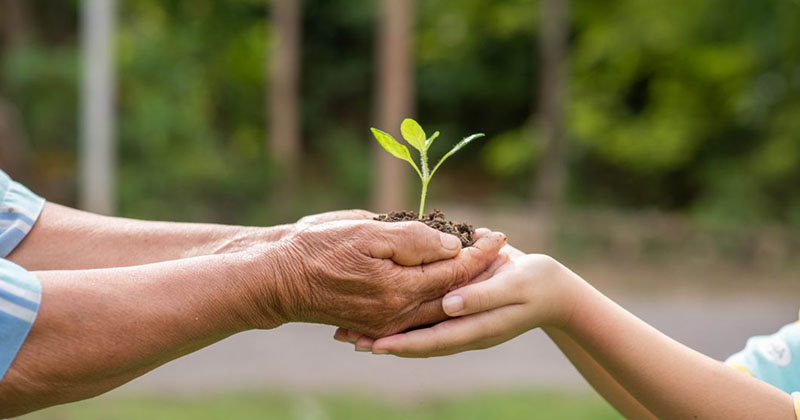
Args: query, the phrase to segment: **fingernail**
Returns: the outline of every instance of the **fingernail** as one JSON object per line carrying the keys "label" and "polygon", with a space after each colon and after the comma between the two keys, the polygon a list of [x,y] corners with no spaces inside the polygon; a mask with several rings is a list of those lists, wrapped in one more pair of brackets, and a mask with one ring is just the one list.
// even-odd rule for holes
{"label": "fingernail", "polygon": [[355,349],[356,352],[370,352],[371,350],[371,348],[367,347],[356,346]]}
{"label": "fingernail", "polygon": [[382,349],[378,349],[380,350],[373,350],[373,354],[378,355],[385,355],[389,353],[388,350]]}
{"label": "fingernail", "polygon": [[440,237],[442,245],[445,249],[450,250],[454,250],[459,248],[461,244],[459,238],[453,235],[444,233],[440,233]]}
{"label": "fingernail", "polygon": [[456,314],[463,309],[463,298],[459,295],[455,295],[447,297],[443,300],[443,308],[446,313],[452,315]]}

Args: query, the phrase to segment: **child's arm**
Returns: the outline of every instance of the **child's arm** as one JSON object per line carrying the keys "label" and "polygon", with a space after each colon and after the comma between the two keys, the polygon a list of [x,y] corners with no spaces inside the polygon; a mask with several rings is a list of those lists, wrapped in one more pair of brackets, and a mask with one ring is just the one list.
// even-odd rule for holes
{"label": "child's arm", "polygon": [[624,388],[600,365],[564,332],[554,329],[546,328],[545,331],[548,335],[585,379],[602,397],[627,419],[634,420],[659,420],[651,412],[638,401]]}
{"label": "child's arm", "polygon": [[[545,332],[591,386],[620,413],[628,419],[637,420],[659,420],[651,413],[634,398],[576,343],[567,335],[560,330],[549,328],[544,328]],[[336,330],[335,338],[340,341],[358,344],[356,349],[365,350],[371,350],[374,340],[359,333],[340,328]],[[526,255],[510,245],[506,245],[501,252],[502,257],[473,282],[479,282],[488,279],[503,265],[510,260]]]}
{"label": "child's arm", "polygon": [[[658,420],[655,416],[629,393],[584,350],[567,335],[563,331],[553,328],[543,328],[544,331],[590,385],[599,394],[621,414],[627,419],[636,420]],[[524,256],[526,254],[507,244],[502,252],[512,259]]]}
{"label": "child's arm", "polygon": [[[504,342],[532,328],[543,327],[559,331],[576,343],[588,356],[583,362],[594,360],[617,383],[656,417],[662,419],[757,419],[795,420],[792,397],[778,389],[740,373],[669,338],[634,316],[597,291],[575,274],[546,256],[528,255],[514,260],[499,269],[491,279],[466,286],[447,295],[443,303],[446,313],[458,317],[429,328],[384,338],[370,343],[375,354],[389,353],[409,357],[426,357],[488,347]],[[609,391],[608,381],[597,370],[589,369],[590,376],[599,377]],[[626,396],[613,392],[622,401],[628,400]]]}

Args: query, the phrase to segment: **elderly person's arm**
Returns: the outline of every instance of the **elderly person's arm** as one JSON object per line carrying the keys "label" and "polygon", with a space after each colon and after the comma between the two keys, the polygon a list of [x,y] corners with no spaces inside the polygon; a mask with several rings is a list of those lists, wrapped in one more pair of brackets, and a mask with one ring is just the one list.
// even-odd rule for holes
{"label": "elderly person's arm", "polygon": [[41,305],[30,334],[0,383],[0,417],[20,415],[43,407],[94,396],[114,388],[166,362],[244,330],[273,328],[288,322],[314,322],[336,325],[377,337],[445,319],[440,299],[447,291],[464,284],[489,266],[506,240],[503,234],[486,235],[472,247],[462,250],[456,237],[439,233],[418,222],[388,223],[369,221],[342,221],[315,225],[272,244],[242,252],[191,258],[124,268],[66,271],[46,271],[32,273],[41,284]]}
{"label": "elderly person's arm", "polygon": [[26,237],[7,258],[12,261],[30,270],[77,269],[102,268],[139,265],[184,258],[242,251],[250,247],[278,240],[292,232],[316,222],[337,219],[360,219],[372,217],[372,213],[356,210],[329,213],[303,218],[299,223],[268,227],[256,227],[209,224],[147,221],[98,215],[47,202],[39,217]]}
{"label": "elderly person's arm", "polygon": [[305,217],[296,223],[272,227],[254,227],[193,223],[158,222],[103,216],[73,209],[45,201],[22,185],[12,180],[0,169],[0,256],[31,270],[57,270],[103,268],[139,265],[191,257],[235,252],[277,240],[313,225],[329,221],[372,218],[374,214],[361,210],[344,210]]}

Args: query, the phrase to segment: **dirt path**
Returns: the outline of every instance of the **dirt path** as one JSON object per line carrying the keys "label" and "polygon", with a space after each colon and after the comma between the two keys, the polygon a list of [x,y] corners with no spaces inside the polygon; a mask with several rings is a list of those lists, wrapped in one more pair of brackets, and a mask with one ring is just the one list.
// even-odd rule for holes
{"label": "dirt path", "polygon": [[[587,386],[541,332],[533,332],[493,349],[436,359],[408,360],[355,353],[352,348],[332,340],[333,327],[309,325],[288,325],[274,331],[252,332],[239,335],[171,363],[121,388],[116,393],[148,393],[155,392],[198,393],[247,388],[371,393],[410,396],[457,393],[493,389],[528,387],[551,387],[570,390],[582,390]],[[748,336],[776,331],[780,326],[797,319],[800,294],[778,298],[761,298],[731,295],[714,299],[693,295],[664,295],[653,297],[620,296],[612,293],[613,297],[636,314],[677,339],[716,358],[722,358],[742,348]]]}

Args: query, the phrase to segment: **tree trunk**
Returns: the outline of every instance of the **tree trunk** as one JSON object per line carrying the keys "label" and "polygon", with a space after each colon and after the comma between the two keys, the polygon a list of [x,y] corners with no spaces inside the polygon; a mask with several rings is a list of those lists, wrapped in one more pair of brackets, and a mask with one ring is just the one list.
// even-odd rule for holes
{"label": "tree trunk", "polygon": [[[27,141],[24,130],[21,117],[15,106],[0,95],[0,167],[15,178],[27,182],[31,182],[30,175],[30,158]],[[13,49],[26,43],[29,38],[29,21],[25,0],[0,0],[0,20],[3,56]],[[4,87],[0,84],[0,93]]]}
{"label": "tree trunk", "polygon": [[268,143],[272,158],[290,178],[294,177],[300,153],[300,134],[298,113],[299,103],[300,40],[301,36],[300,21],[301,0],[272,0],[273,47],[270,60],[269,91],[268,95],[270,107],[268,116],[270,124]]}
{"label": "tree trunk", "polygon": [[30,182],[30,163],[27,143],[21,123],[21,119],[16,109],[11,103],[0,97],[0,169],[4,170],[12,177],[24,182]]}
{"label": "tree trunk", "polygon": [[539,104],[539,123],[545,147],[536,181],[534,185],[534,202],[540,225],[543,229],[543,240],[549,241],[557,212],[562,199],[565,181],[566,159],[564,131],[563,127],[564,121],[565,63],[567,52],[568,22],[567,18],[568,0],[541,0],[541,53],[542,71]]}
{"label": "tree trunk", "polygon": [[115,0],[84,0],[82,6],[81,26],[84,58],[82,96],[82,138],[80,158],[80,204],[83,209],[102,214],[113,214],[115,210],[116,196],[115,104],[113,44],[115,21]]}
{"label": "tree trunk", "polygon": [[24,43],[28,39],[29,33],[29,21],[26,6],[26,0],[0,0],[0,21],[2,24],[2,29],[3,43],[6,48]]}
{"label": "tree trunk", "polygon": [[[383,0],[376,30],[378,39],[375,63],[377,67],[375,125],[400,139],[399,127],[403,118],[411,115],[413,108],[413,74],[410,44],[410,36],[413,20],[413,0]],[[377,211],[397,210],[410,207],[405,199],[410,172],[407,164],[393,157],[381,149],[377,143],[373,142],[374,168],[372,198],[372,210]]]}

